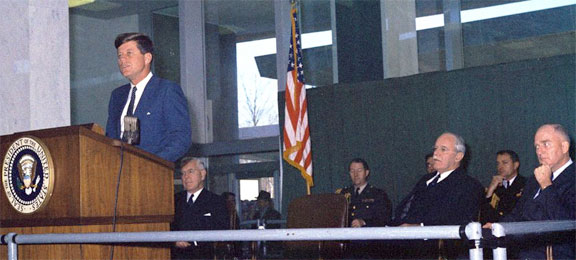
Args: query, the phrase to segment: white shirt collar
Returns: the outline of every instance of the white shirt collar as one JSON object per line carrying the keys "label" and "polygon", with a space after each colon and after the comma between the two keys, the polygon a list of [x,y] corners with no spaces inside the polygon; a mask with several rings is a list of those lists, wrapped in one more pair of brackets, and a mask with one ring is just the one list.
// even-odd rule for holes
{"label": "white shirt collar", "polygon": [[[131,87],[131,91],[134,86],[138,87],[137,88],[137,90],[134,105],[134,111],[136,110],[137,106],[142,95],[143,94],[146,87],[146,86],[150,80],[153,75],[152,72],[148,72],[150,73],[141,81],[138,84],[134,85],[131,83],[130,82]],[[128,101],[126,102],[129,102],[130,97],[128,97]]]}
{"label": "white shirt collar", "polygon": [[361,194],[365,188],[368,184],[369,183],[365,183],[365,184],[359,187],[354,186],[355,191],[357,187],[358,188],[359,188],[358,194]]}
{"label": "white shirt collar", "polygon": [[509,188],[517,177],[518,175],[519,174],[515,175],[512,179],[508,180],[507,179],[508,185]]}
{"label": "white shirt collar", "polygon": [[[137,108],[138,104],[146,86],[150,80],[153,75],[152,72],[148,72],[150,73],[141,81],[136,85],[137,89],[137,91],[135,95],[134,106],[133,108],[135,113]],[[123,135],[124,129],[124,118],[127,114],[128,106],[130,101],[132,89],[134,86],[131,82],[130,85],[131,87],[128,93],[126,102],[122,112],[121,121],[120,119],[121,131],[121,136]]]}
{"label": "white shirt collar", "polygon": [[553,179],[551,180],[555,180],[566,168],[570,166],[573,162],[570,158],[568,162],[567,162],[561,167],[555,171],[553,173]]}
{"label": "white shirt collar", "polygon": [[441,182],[443,180],[449,176],[455,169],[453,170],[447,171],[442,173],[438,173],[438,171],[434,177],[429,179],[426,183],[428,186],[436,176],[440,175],[440,177],[438,179],[437,183]]}
{"label": "white shirt collar", "polygon": [[[194,193],[193,194],[194,195],[192,199],[193,199],[193,202],[195,202],[199,196],[203,189],[202,187],[201,189],[197,191]],[[187,197],[186,201],[188,201],[189,200],[191,195],[192,195],[192,193],[188,192],[187,193]]]}

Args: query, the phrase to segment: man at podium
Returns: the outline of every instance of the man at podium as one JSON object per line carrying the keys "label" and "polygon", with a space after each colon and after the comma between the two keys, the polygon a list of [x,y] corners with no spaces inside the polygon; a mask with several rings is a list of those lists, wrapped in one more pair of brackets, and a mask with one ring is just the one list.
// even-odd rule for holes
{"label": "man at podium", "polygon": [[109,102],[108,117],[106,128],[106,135],[111,138],[120,139],[138,146],[142,149],[157,155],[169,161],[175,161],[187,152],[191,144],[191,126],[187,100],[182,91],[181,87],[173,82],[154,76],[150,70],[153,57],[153,43],[149,37],[140,33],[125,33],[117,36],[115,43],[118,66],[122,75],[128,79],[129,83],[117,88],[113,91]]}

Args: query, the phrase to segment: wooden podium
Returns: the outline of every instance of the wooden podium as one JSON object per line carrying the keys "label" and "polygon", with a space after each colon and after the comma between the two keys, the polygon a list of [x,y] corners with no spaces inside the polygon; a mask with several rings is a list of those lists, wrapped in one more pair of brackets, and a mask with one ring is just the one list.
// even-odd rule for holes
{"label": "wooden podium", "polygon": [[[20,213],[10,202],[4,188],[0,193],[0,234],[12,233],[25,234],[60,233],[112,232],[116,188],[121,159],[121,146],[124,146],[123,164],[118,197],[116,232],[163,231],[169,231],[174,212],[173,194],[174,190],[173,178],[174,164],[150,153],[104,136],[102,128],[94,124],[65,127],[18,133],[0,137],[0,154],[3,161],[9,148],[14,141],[22,137],[31,136],[41,140],[49,150],[54,165],[52,197],[38,210],[29,214]],[[20,259],[109,259],[111,245],[87,244],[63,244],[59,245],[18,245],[18,254]],[[170,259],[169,243],[132,244],[114,244],[114,259]],[[0,259],[4,259],[8,256],[6,246],[0,246]]]}

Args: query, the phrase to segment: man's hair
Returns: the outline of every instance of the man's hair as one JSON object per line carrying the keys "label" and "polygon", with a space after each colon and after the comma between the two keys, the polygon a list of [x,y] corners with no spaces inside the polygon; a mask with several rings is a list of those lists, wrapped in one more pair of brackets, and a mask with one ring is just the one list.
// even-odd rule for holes
{"label": "man's hair", "polygon": [[433,153],[429,153],[425,155],[425,160],[426,162],[429,158],[433,157]]}
{"label": "man's hair", "polygon": [[362,163],[363,166],[365,170],[370,170],[370,169],[367,162],[363,159],[361,158],[355,158],[351,160],[348,165],[348,169],[346,170],[349,170],[352,163]]}
{"label": "man's hair", "polygon": [[141,54],[144,54],[148,53],[153,54],[153,43],[151,39],[146,35],[141,33],[131,32],[133,33],[126,33],[120,34],[116,37],[115,42],[115,46],[117,50],[122,44],[123,44],[130,41],[135,41],[137,44],[138,49],[140,50]]}
{"label": "man's hair", "polygon": [[555,131],[555,133],[557,133],[563,141],[570,142],[570,138],[567,131],[565,129],[562,125],[558,124],[544,124],[546,125],[542,125],[539,129],[544,128],[542,127],[548,126],[552,127]]}
{"label": "man's hair", "polygon": [[206,169],[204,162],[199,158],[187,156],[185,157],[184,157],[180,160],[179,169],[181,169],[187,164],[192,161],[197,161],[198,163],[198,165],[200,165],[202,169]]}
{"label": "man's hair", "polygon": [[460,136],[451,132],[446,132],[443,134],[448,134],[454,136],[456,141],[455,143],[455,147],[456,151],[465,154],[466,150],[465,142],[463,138],[463,137]]}
{"label": "man's hair", "polygon": [[520,162],[519,159],[519,157],[516,152],[515,152],[511,150],[502,150],[497,152],[497,155],[501,155],[508,154],[513,162]]}

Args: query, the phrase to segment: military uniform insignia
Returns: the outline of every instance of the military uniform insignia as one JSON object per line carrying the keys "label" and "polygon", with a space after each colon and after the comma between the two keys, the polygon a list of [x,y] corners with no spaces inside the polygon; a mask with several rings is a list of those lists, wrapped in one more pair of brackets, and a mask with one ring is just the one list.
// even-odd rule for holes
{"label": "military uniform insignia", "polygon": [[[350,203],[351,193],[347,191],[347,189],[340,188],[338,189],[337,189],[335,193],[338,194],[343,194],[345,197],[348,203]],[[343,192],[344,190],[344,194]]]}

